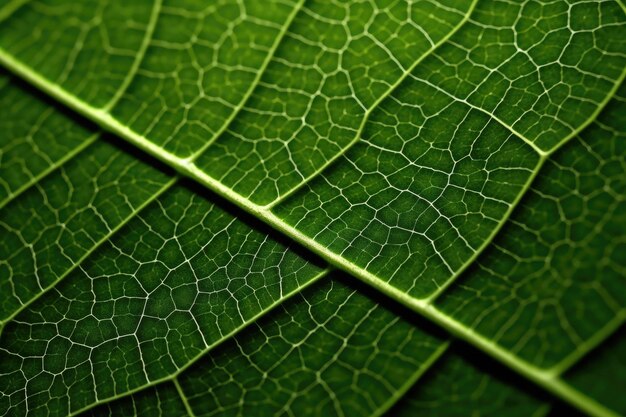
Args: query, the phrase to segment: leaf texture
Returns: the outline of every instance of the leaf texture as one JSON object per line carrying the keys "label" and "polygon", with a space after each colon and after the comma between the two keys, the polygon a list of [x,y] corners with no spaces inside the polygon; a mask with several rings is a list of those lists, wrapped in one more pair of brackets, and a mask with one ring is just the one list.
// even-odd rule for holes
{"label": "leaf texture", "polygon": [[[0,7],[0,62],[15,75],[1,74],[0,203],[0,412],[9,415],[121,414],[204,415],[366,415],[457,414],[468,408],[485,415],[544,415],[554,400],[499,375],[466,354],[463,339],[570,405],[597,417],[626,414],[620,395],[623,342],[619,332],[626,317],[626,249],[622,231],[625,220],[626,168],[624,154],[626,47],[624,6],[616,1],[373,1],[336,2],[274,0],[266,2],[223,0],[205,4],[188,0],[84,2],[17,0]],[[374,293],[330,268],[337,268],[373,286]],[[410,313],[380,298],[382,292],[414,311]]]}

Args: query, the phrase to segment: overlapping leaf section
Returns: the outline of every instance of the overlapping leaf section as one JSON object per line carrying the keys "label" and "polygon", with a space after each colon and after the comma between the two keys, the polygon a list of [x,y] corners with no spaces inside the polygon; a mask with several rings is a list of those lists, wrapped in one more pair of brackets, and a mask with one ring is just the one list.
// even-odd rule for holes
{"label": "overlapping leaf section", "polygon": [[415,379],[417,371],[424,370],[440,355],[447,345],[441,338],[419,327],[336,279],[308,291],[239,337],[224,345],[196,367],[179,378],[181,386],[195,415],[294,415],[372,415],[401,395]]}
{"label": "overlapping leaf section", "polygon": [[[608,405],[619,413],[625,414],[626,406],[626,398],[621,394],[621,388],[626,382],[626,366],[624,362],[626,355],[626,344],[625,329],[623,325],[598,349],[564,374],[564,379],[575,388],[587,394],[602,403]],[[611,390],[602,384],[597,384],[598,380],[606,381]]]}
{"label": "overlapping leaf section", "polygon": [[[511,379],[509,374],[484,374],[484,368],[494,366],[489,363],[480,365],[476,364],[477,358],[472,356],[472,351],[466,352],[467,347],[460,345],[452,348],[450,352],[439,361],[436,372],[428,373],[389,411],[388,416],[409,417],[436,417],[444,415],[448,417],[466,417],[469,410],[479,410],[480,416],[491,417],[509,416],[514,417],[542,416],[547,414],[548,407],[527,394],[515,389],[510,383]],[[553,415],[558,415],[559,410],[555,409]]]}

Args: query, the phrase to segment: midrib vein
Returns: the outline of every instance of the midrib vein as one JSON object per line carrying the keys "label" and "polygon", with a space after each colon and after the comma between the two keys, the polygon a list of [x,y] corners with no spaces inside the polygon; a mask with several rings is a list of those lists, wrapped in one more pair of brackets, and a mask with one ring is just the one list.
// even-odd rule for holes
{"label": "midrib vein", "polygon": [[[90,248],[84,255],[50,285],[18,308],[15,312],[0,321],[0,336],[7,324],[11,321],[21,312],[42,296],[54,288],[67,276],[80,265],[99,247],[114,236],[119,230],[136,216],[144,208],[170,188],[177,182],[175,177],[141,205],[131,214]],[[129,74],[114,97],[104,108],[94,110],[100,113],[110,115],[111,110],[119,100],[132,81],[142,61],[151,39],[157,22],[162,0],[155,0],[148,28],[137,57],[134,61]],[[263,64],[259,73],[236,108],[217,134],[196,154],[188,160],[192,161],[222,133],[233,121],[242,109],[260,80],[261,76],[275,52],[291,23],[304,4],[304,0],[300,0],[292,12]],[[39,181],[62,166],[95,141],[98,135],[96,134],[89,138],[80,146],[74,149],[63,158],[14,192],[0,203],[1,209]],[[78,105],[85,107],[91,107],[86,103],[81,101]],[[65,90],[59,89],[60,93],[65,94]],[[46,88],[38,85],[44,92]],[[44,80],[47,85],[54,85],[48,82]],[[4,55],[1,47],[0,55]],[[80,111],[73,106],[69,106],[74,109]]]}
{"label": "midrib vein", "polygon": [[[112,98],[101,110],[110,112],[123,95],[134,78],[144,57],[155,29],[163,0],[154,0],[153,6],[144,37],[131,66],[129,72]],[[21,186],[4,200],[0,202],[0,210],[10,202],[27,190],[33,185],[72,159],[96,140],[98,135],[91,136],[78,146],[70,151],[63,157]],[[14,0],[15,7],[9,7],[11,13],[32,0]],[[0,12],[0,22],[10,15],[6,16]],[[2,325],[0,321],[0,330]]]}
{"label": "midrib vein", "polygon": [[540,387],[590,415],[601,417],[621,417],[618,413],[608,408],[577,390],[557,375],[548,370],[541,369],[519,358],[512,353],[500,347],[490,340],[437,309],[434,305],[423,304],[419,309],[420,313],[448,331],[453,335],[470,343],[524,377]]}
{"label": "midrib vein", "polygon": [[[432,306],[432,304],[414,298],[392,287],[372,274],[358,267],[341,256],[328,251],[325,247],[284,222],[267,208],[252,203],[248,200],[205,173],[189,161],[181,158],[161,148],[122,124],[108,113],[93,107],[56,85],[51,83],[0,48],[0,63],[20,77],[29,82],[67,106],[96,123],[104,129],[118,135],[171,167],[181,174],[198,182],[217,194],[237,205],[245,211],[262,220],[279,232],[283,233],[318,255],[331,264],[362,280],[368,284],[427,318],[446,330],[490,355],[543,388],[578,408],[598,417],[619,417],[616,413],[579,392],[557,377],[520,359]],[[604,103],[608,103],[610,96]]]}

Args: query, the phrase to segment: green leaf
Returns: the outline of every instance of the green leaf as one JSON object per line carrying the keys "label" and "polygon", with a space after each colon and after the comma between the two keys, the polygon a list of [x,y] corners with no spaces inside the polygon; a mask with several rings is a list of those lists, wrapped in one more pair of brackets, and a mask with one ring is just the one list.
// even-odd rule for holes
{"label": "green leaf", "polygon": [[[446,398],[474,398],[469,381],[458,396],[440,388],[455,371],[484,382],[488,388],[468,407],[494,414],[497,404],[535,403],[519,413],[545,412],[545,408],[458,352],[442,364],[419,352],[423,336],[410,356],[402,352],[396,334],[429,332],[424,323],[405,323],[394,309],[372,316],[362,312],[320,306],[320,315],[336,313],[321,326],[306,300],[325,295],[323,288],[295,298],[271,319],[261,320],[245,336],[231,336],[327,273],[326,261],[390,296],[574,406],[599,417],[626,413],[618,395],[621,342],[615,335],[626,317],[626,261],[623,235],[626,165],[624,160],[625,90],[618,91],[626,73],[626,14],[620,1],[507,2],[502,0],[393,2],[255,1],[224,0],[209,5],[188,0],[80,3],[65,1],[17,0],[0,7],[0,64],[50,96],[49,100],[4,73],[0,75],[0,100],[8,110],[0,115],[0,227],[4,235],[0,245],[0,411],[13,414],[75,413],[132,394],[105,407],[110,414],[149,412],[206,414],[208,397],[223,412],[379,414],[394,404],[427,368],[429,377],[417,382],[415,401],[402,400],[393,413],[413,413]],[[359,363],[359,352],[340,357],[321,349],[335,337],[359,346],[359,327],[374,328],[382,321],[394,324],[388,340],[374,337],[372,363]],[[214,346],[213,369],[190,366]],[[353,298],[380,308],[376,296],[357,288]],[[335,298],[347,294],[339,278],[326,277]],[[266,376],[277,361],[294,380]],[[255,343],[282,329],[296,339],[282,335],[257,350]],[[377,375],[376,382],[359,385],[360,372]],[[318,351],[303,350],[309,337],[320,342]],[[306,400],[299,394],[308,383],[313,394]],[[177,178],[180,173],[212,191]],[[133,144],[161,161],[131,149]],[[88,120],[62,109],[65,104]],[[90,122],[115,135],[101,134]],[[381,368],[381,355],[392,362]]]}

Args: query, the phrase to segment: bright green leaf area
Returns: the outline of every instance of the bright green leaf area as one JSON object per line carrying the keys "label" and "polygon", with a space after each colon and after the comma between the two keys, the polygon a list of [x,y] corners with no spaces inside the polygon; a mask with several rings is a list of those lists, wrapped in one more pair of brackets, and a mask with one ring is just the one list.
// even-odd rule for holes
{"label": "bright green leaf area", "polygon": [[118,415],[223,416],[533,415],[579,411],[596,416],[626,415],[624,399],[626,294],[626,86],[626,13],[617,0],[587,1],[421,0],[417,1],[223,0],[209,2],[186,0],[121,1],[11,0],[0,9],[0,193],[0,414],[10,416]]}

